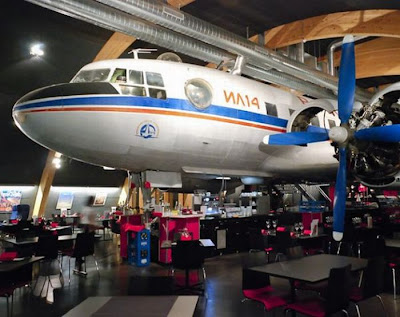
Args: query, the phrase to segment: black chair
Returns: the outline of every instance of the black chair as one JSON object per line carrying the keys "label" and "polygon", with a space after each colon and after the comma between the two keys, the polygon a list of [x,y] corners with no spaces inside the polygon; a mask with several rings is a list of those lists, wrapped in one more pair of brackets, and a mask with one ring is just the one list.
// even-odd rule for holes
{"label": "black chair", "polygon": [[294,242],[292,238],[291,239],[290,231],[277,231],[276,234],[276,245],[274,246],[274,250],[276,250],[276,254],[275,261],[279,261],[282,256],[286,255],[286,250],[291,247],[294,246]]}
{"label": "black chair", "polygon": [[99,269],[94,250],[95,236],[94,232],[88,232],[86,233],[81,233],[77,234],[77,236],[74,247],[72,251],[69,255],[69,284],[70,282],[70,262],[71,258],[83,259],[84,268],[83,272],[85,276],[87,273],[86,263],[86,259],[88,256],[92,256],[94,260],[99,278],[100,276]]}
{"label": "black chair", "polygon": [[[178,240],[176,246],[172,248],[172,265],[171,270],[172,276],[175,276],[175,269],[185,270],[185,283],[184,287],[178,290],[186,290],[199,291],[203,294],[205,294],[206,288],[206,273],[203,265],[205,256],[204,255],[204,249],[201,245],[199,240],[194,240],[184,241]],[[203,282],[195,283],[197,284],[190,285],[189,280],[189,274],[191,270],[202,271],[203,275]],[[203,284],[202,288],[199,287]]]}
{"label": "black chair", "polygon": [[249,232],[249,252],[253,252],[264,251],[267,255],[267,262],[269,262],[269,255],[273,250],[273,248],[269,247],[268,244],[268,238],[265,238],[261,232],[261,228],[254,228],[250,227],[248,228]]}
{"label": "black chair", "polygon": [[287,303],[286,296],[284,296],[273,289],[270,283],[270,278],[268,274],[251,270],[250,268],[255,266],[267,264],[268,263],[266,254],[262,251],[247,254],[243,260],[242,265],[242,290],[244,297],[243,302],[247,300],[252,300],[263,303],[265,311],[269,311],[275,308],[283,306]]}
{"label": "black chair", "polygon": [[338,244],[337,252],[336,253],[337,255],[354,256],[353,246],[355,239],[355,231],[354,227],[352,223],[345,223],[344,228],[343,237],[341,241]]}
{"label": "black chair", "polygon": [[380,256],[369,259],[368,265],[366,269],[363,273],[363,277],[361,287],[353,287],[350,291],[350,301],[355,304],[358,316],[360,317],[361,315],[359,307],[357,303],[361,301],[372,297],[376,297],[379,299],[385,313],[386,314],[385,306],[380,295],[379,294],[383,292],[384,288],[384,280],[385,260],[383,256]]}
{"label": "black chair", "polygon": [[110,221],[110,225],[112,233],[116,234],[120,234],[120,223],[119,225],[116,221],[116,219],[111,219]]}
{"label": "black chair", "polygon": [[[59,267],[59,271],[58,273],[60,278],[60,282],[62,283],[61,279],[62,275],[62,269],[60,263],[58,259],[58,236],[54,235],[49,232],[48,234],[39,236],[38,242],[36,246],[35,256],[44,256],[43,260],[39,262],[39,276],[45,276],[44,281],[40,293],[41,295],[46,284],[46,280],[48,282],[47,287],[46,293],[47,295],[50,284],[53,288],[51,281],[52,265],[53,261],[58,261]],[[39,277],[38,277],[35,284],[34,290],[36,290],[37,282],[38,284]]]}
{"label": "black chair", "polygon": [[309,316],[315,317],[328,316],[342,311],[348,315],[347,310],[349,305],[350,277],[351,264],[347,266],[342,268],[335,268],[331,269],[328,281],[328,286],[326,296],[325,295],[326,300],[314,297],[301,300],[288,305],[285,311],[286,313],[293,311]]}

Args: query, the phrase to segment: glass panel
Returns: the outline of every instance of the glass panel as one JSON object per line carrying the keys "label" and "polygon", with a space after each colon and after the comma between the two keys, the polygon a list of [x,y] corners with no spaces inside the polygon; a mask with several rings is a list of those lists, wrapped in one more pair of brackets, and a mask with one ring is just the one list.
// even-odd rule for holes
{"label": "glass panel", "polygon": [[265,102],[265,104],[267,115],[273,116],[275,117],[279,116],[277,114],[277,108],[275,104],[272,104]]}
{"label": "glass panel", "polygon": [[146,96],[145,88],[143,87],[131,86],[125,85],[121,85],[121,93],[125,95],[142,96]]}
{"label": "glass panel", "polygon": [[72,82],[76,83],[85,82],[97,82],[106,81],[110,72],[110,69],[96,69],[94,70],[83,70],[79,72],[73,80]]}
{"label": "glass panel", "polygon": [[160,99],[166,99],[166,91],[161,89],[151,88],[149,88],[149,93],[150,97]]}
{"label": "glass panel", "polygon": [[147,84],[153,86],[165,87],[164,86],[163,80],[161,74],[158,73],[146,72]]}
{"label": "glass panel", "polygon": [[143,72],[139,71],[131,70],[129,72],[129,83],[134,84],[143,85],[144,83],[143,76]]}
{"label": "glass panel", "polygon": [[121,69],[117,68],[114,72],[110,81],[112,83],[126,83],[127,80],[126,75],[126,69]]}

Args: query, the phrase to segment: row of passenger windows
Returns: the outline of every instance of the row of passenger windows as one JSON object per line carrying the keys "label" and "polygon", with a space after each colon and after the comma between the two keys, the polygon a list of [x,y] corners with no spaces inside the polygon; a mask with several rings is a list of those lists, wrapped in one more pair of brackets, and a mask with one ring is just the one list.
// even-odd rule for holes
{"label": "row of passenger windows", "polygon": [[[160,73],[131,70],[120,68],[116,68],[108,82],[120,84],[121,93],[126,95],[141,96],[147,96],[146,88],[148,88],[148,95],[153,98],[166,99],[166,92],[164,88],[164,84],[163,79]],[[103,82],[108,81],[108,78],[111,71],[110,69],[95,69],[93,70],[83,70],[78,73],[72,82],[78,83],[81,82]]]}

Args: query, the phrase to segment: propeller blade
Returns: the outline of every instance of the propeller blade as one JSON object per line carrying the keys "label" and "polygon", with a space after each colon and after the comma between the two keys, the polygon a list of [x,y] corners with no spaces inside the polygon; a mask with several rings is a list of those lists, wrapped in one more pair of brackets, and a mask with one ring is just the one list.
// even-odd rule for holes
{"label": "propeller blade", "polygon": [[354,102],[355,86],[355,62],[354,43],[354,39],[352,35],[346,35],[343,40],[341,60],[339,71],[338,99],[338,103],[339,117],[342,124],[347,123],[349,119],[352,112]]}
{"label": "propeller blade", "polygon": [[377,127],[373,127],[360,130],[355,132],[354,136],[356,139],[368,141],[385,142],[400,142],[400,124],[396,124],[392,125]]}
{"label": "propeller blade", "polygon": [[304,145],[308,143],[312,143],[317,142],[326,141],[330,138],[327,133],[310,132],[292,132],[288,133],[284,133],[264,136],[263,143],[269,145]]}
{"label": "propeller blade", "polygon": [[345,205],[347,196],[346,187],[347,161],[347,152],[346,148],[342,147],[339,150],[339,164],[336,181],[335,190],[334,204],[333,211],[333,236],[334,240],[339,241],[342,239],[344,230]]}
{"label": "propeller blade", "polygon": [[317,126],[309,125],[307,128],[307,132],[312,132],[325,133],[329,133],[329,129],[324,128]]}

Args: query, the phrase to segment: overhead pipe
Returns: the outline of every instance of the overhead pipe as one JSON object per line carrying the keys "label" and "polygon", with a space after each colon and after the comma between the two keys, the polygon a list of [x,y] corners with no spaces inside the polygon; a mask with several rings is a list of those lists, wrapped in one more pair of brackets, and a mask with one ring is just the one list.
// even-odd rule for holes
{"label": "overhead pipe", "polygon": [[[33,3],[52,10],[105,28],[111,30],[127,34],[162,47],[177,51],[189,56],[217,64],[230,59],[235,59],[234,55],[228,53],[201,42],[147,22],[138,20],[127,14],[105,6],[96,2],[85,0],[76,1],[72,0],[26,0]],[[266,71],[250,65],[246,65],[243,69],[243,73],[257,79],[288,87],[305,93],[316,98],[336,98],[331,92],[318,86],[303,81],[291,76],[274,70]]]}
{"label": "overhead pipe", "polygon": [[[228,50],[233,53],[247,57],[250,64],[253,64],[260,68],[271,67],[299,78],[329,89],[337,93],[338,78],[311,68],[299,62],[290,59],[271,50],[250,41],[233,33],[192,16],[162,3],[149,0],[95,0],[123,11],[150,22],[166,27],[183,34],[200,40],[220,48]],[[356,95],[356,99],[360,101],[367,101],[371,97],[370,93],[357,88]]]}
{"label": "overhead pipe", "polygon": [[[334,59],[334,52],[335,50],[343,45],[343,43],[342,39],[333,42],[329,45],[327,49],[328,59],[328,66],[329,74],[333,76],[336,76],[335,72]],[[367,38],[369,36],[355,36],[354,38],[354,42]]]}

